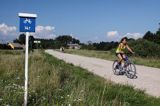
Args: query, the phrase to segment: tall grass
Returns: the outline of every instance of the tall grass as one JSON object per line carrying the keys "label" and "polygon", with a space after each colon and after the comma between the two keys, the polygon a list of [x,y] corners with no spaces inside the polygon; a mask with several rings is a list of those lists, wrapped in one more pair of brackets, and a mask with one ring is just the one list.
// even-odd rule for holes
{"label": "tall grass", "polygon": [[[79,67],[76,67],[71,64],[68,64],[49,55],[44,53],[43,51],[37,51],[33,53],[30,53],[29,60],[29,84],[28,105],[31,106],[49,106],[47,105],[54,106],[143,106],[156,106],[160,105],[160,98],[156,98],[146,95],[144,91],[138,90],[134,90],[133,87],[116,84],[113,83],[95,75]],[[24,76],[24,52],[19,52],[18,54],[10,53],[15,51],[9,51],[9,53],[4,52],[0,51],[0,105],[22,106],[23,102]]]}
{"label": "tall grass", "polygon": [[88,50],[81,50],[69,49],[65,49],[66,54],[67,53],[81,55],[85,56],[98,58],[110,60],[115,60],[116,58],[114,54],[112,52],[108,51],[102,51]]}

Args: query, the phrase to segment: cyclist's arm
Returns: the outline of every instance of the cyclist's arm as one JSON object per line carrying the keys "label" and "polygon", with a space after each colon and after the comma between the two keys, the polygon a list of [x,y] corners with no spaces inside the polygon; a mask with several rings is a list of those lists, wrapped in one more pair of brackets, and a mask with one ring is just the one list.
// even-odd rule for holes
{"label": "cyclist's arm", "polygon": [[134,53],[132,49],[127,45],[126,44],[127,49],[132,53]]}
{"label": "cyclist's arm", "polygon": [[122,48],[123,44],[121,42],[119,45],[120,50]]}

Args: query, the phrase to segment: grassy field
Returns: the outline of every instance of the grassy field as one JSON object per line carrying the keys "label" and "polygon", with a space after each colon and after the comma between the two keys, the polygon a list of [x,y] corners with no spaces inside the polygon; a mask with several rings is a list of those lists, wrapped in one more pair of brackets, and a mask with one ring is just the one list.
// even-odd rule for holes
{"label": "grassy field", "polygon": [[[126,86],[112,83],[111,81],[106,81],[102,78],[97,76],[90,73],[86,70],[79,67],[76,67],[71,64],[67,64],[63,61],[57,59],[47,54],[42,51],[36,51],[30,54],[29,59],[29,92],[28,105],[31,106],[160,106],[160,98],[156,98],[146,95],[143,91],[139,90],[135,90],[130,86]],[[22,106],[23,102],[24,76],[24,53],[20,51],[0,51],[0,106]]]}
{"label": "grassy field", "polygon": [[[65,52],[72,54],[83,55],[83,56],[94,57],[108,60],[112,60],[112,61],[118,58],[111,52],[109,51],[103,51],[87,50],[77,50],[69,49],[65,49]],[[147,57],[149,58],[144,58],[132,56],[133,57],[130,57],[132,61],[136,64],[141,65],[153,67],[160,68],[160,59],[156,58],[151,58]]]}

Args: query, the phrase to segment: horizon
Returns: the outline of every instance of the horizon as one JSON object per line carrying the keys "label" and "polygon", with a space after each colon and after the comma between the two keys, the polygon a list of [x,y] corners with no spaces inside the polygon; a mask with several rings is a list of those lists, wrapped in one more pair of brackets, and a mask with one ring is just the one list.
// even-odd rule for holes
{"label": "horizon", "polygon": [[144,0],[138,1],[140,0],[123,0],[119,1],[115,0],[110,0],[106,1],[104,0],[100,1],[96,0],[68,0],[67,2],[63,0],[58,0],[50,1],[52,0],[38,2],[29,0],[27,1],[14,0],[14,2],[7,0],[2,0],[0,5],[1,5],[0,9],[1,13],[0,22],[0,42],[8,42],[12,41],[18,37],[20,33],[19,30],[19,21],[18,12],[36,13],[38,15],[36,23],[36,32],[34,36],[36,38],[52,39],[60,35],[70,35],[77,39],[79,39],[82,43],[86,43],[87,41],[98,42],[102,41],[106,42],[117,41],[122,37],[125,36],[136,39],[142,37],[148,30],[154,33],[159,29],[160,15],[158,11],[160,9],[159,5],[160,1],[158,0],[148,1]]}

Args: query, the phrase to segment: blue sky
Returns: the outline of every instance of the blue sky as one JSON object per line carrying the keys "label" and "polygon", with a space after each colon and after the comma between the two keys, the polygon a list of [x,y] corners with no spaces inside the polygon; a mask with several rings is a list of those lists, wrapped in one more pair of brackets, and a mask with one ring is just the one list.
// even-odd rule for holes
{"label": "blue sky", "polygon": [[38,15],[37,22],[37,31],[34,37],[49,38],[53,38],[58,35],[67,34],[72,34],[76,38],[80,39],[83,43],[89,40],[97,42],[102,41],[106,41],[119,40],[122,36],[126,36],[136,38],[143,36],[144,33],[149,30],[155,32],[158,28],[158,24],[160,21],[160,16],[159,12],[160,8],[159,3],[160,5],[160,0],[38,0],[9,0],[1,0],[0,7],[0,41],[9,41],[16,38],[19,33],[19,23],[18,12],[24,12],[35,13]]}

